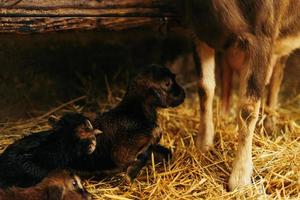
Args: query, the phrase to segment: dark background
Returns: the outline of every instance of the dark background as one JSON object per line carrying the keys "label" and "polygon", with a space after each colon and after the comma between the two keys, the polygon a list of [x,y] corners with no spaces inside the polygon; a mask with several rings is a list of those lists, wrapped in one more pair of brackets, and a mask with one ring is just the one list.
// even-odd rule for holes
{"label": "dark background", "polygon": [[[152,63],[172,63],[177,56],[183,55],[173,66],[173,71],[179,74],[178,78],[180,83],[184,85],[191,92],[195,91],[195,76],[191,54],[191,41],[187,38],[171,33],[163,34],[146,30],[132,30],[124,32],[95,32],[91,31],[85,32],[76,32],[54,33],[27,35],[0,35],[0,122],[15,120],[39,115],[60,104],[82,95],[87,95],[86,107],[90,109],[96,109],[102,102],[106,102],[111,95],[121,97],[124,92],[129,76],[138,69]],[[282,96],[290,98],[300,93],[300,52],[296,52],[289,59],[284,80],[284,91]]]}

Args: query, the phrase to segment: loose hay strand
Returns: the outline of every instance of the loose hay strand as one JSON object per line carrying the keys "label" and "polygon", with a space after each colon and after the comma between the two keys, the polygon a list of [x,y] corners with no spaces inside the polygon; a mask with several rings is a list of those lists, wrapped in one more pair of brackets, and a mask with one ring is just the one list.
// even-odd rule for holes
{"label": "loose hay strand", "polygon": [[[161,142],[164,146],[172,147],[173,155],[171,162],[159,164],[155,163],[152,155],[151,164],[143,169],[135,182],[131,185],[125,184],[122,176],[117,176],[98,181],[92,179],[84,181],[86,187],[93,194],[95,199],[114,199],[118,200],[139,199],[169,200],[178,199],[292,199],[300,199],[300,127],[298,123],[300,119],[299,98],[288,103],[288,107],[278,110],[279,119],[278,124],[281,129],[267,136],[262,129],[258,130],[253,139],[253,154],[254,172],[252,178],[254,183],[237,191],[227,192],[227,185],[237,144],[237,128],[234,117],[223,119],[219,113],[219,100],[216,101],[215,122],[216,128],[215,148],[210,152],[203,154],[195,147],[194,138],[199,127],[199,114],[195,105],[199,105],[195,97],[186,100],[185,104],[175,109],[159,110],[159,125],[164,131]],[[0,145],[0,150],[4,151],[5,147],[29,132],[45,130],[49,127],[45,119],[39,120],[34,119],[13,124],[9,123],[1,124]]]}

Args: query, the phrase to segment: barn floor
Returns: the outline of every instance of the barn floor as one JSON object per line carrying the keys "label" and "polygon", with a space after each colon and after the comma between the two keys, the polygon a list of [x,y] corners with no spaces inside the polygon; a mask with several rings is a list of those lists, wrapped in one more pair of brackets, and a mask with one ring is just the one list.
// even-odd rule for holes
{"label": "barn floor", "polygon": [[[221,119],[218,110],[219,106],[218,99],[215,100],[216,111],[215,116],[216,132],[215,149],[205,154],[200,153],[194,145],[193,137],[197,132],[199,124],[198,113],[195,107],[199,103],[192,101],[197,97],[187,99],[183,105],[175,109],[159,110],[159,123],[164,132],[162,144],[172,148],[174,155],[170,162],[158,165],[153,163],[144,169],[136,181],[131,185],[126,184],[123,180],[121,175],[103,180],[90,179],[85,181],[86,186],[96,199],[188,199],[300,199],[300,193],[300,110],[298,106],[300,102],[300,95],[285,103],[279,111],[278,129],[271,135],[264,134],[264,128],[257,128],[253,143],[253,155],[254,167],[253,184],[238,191],[227,192],[226,188],[237,143],[236,126],[233,117]],[[46,124],[47,114],[38,118],[34,118],[21,121],[1,123],[0,147],[1,151],[9,144],[28,132],[44,130],[50,127]],[[59,113],[66,110],[79,111],[83,108],[73,103],[68,103],[48,112],[54,112]]]}

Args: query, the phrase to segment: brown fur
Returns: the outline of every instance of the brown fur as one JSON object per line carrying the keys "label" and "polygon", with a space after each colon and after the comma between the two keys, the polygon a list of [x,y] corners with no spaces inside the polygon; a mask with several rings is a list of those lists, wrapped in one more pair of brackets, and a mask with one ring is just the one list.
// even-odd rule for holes
{"label": "brown fur", "polygon": [[[80,180],[77,176],[73,175],[66,171],[58,171],[51,173],[39,183],[35,186],[27,188],[21,188],[13,187],[3,190],[0,189],[0,200],[82,200],[86,199],[86,200],[90,199],[90,195],[82,186]],[[73,186],[73,182],[76,182],[77,186]]]}
{"label": "brown fur", "polygon": [[[199,73],[200,109],[201,121],[199,133],[197,137],[197,144],[201,150],[206,151],[213,144],[214,128],[212,124],[212,97],[215,89],[214,70],[215,65],[212,59],[215,55],[214,50],[221,51],[225,57],[222,63],[230,67],[239,71],[239,98],[238,113],[239,135],[239,143],[237,153],[229,183],[230,189],[251,183],[252,164],[251,151],[253,134],[258,115],[261,100],[268,77],[273,68],[271,60],[275,55],[279,59],[283,56],[287,55],[295,49],[300,47],[300,1],[296,0],[287,0],[283,1],[277,0],[270,1],[262,0],[187,0],[185,1],[180,1],[181,6],[179,6],[188,28],[194,32],[193,36],[195,41],[195,53],[199,55],[194,57],[197,70]],[[229,93],[225,92],[225,100],[226,100]],[[224,88],[231,88],[230,83]]]}

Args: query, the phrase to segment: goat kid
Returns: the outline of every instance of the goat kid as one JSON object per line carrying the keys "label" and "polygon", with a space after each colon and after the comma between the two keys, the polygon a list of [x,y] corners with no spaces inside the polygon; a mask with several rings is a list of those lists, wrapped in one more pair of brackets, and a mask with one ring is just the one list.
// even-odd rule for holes
{"label": "goat kid", "polygon": [[95,127],[103,131],[103,133],[97,137],[97,147],[94,153],[78,162],[72,166],[80,171],[97,172],[97,173],[126,172],[127,180],[132,181],[135,179],[142,167],[146,165],[152,152],[158,157],[166,159],[171,156],[171,151],[159,144],[160,139],[162,132],[157,123],[157,108],[162,108],[175,107],[179,105],[184,101],[185,93],[182,87],[176,83],[175,76],[168,68],[156,65],[151,65],[140,72],[130,81],[125,95],[120,103],[113,109],[97,116],[94,122]]}
{"label": "goat kid", "polygon": [[57,121],[53,118],[49,121],[56,124],[56,128],[50,130],[32,134],[23,138],[8,146],[0,157],[0,187],[18,186],[23,187],[28,187],[37,183],[51,171],[57,169],[65,169],[70,167],[70,163],[74,162],[77,159],[91,154],[96,149],[96,139],[95,135],[98,130],[94,130],[89,120],[89,119],[78,113],[68,113]]}
{"label": "goat kid", "polygon": [[82,185],[81,181],[79,177],[66,171],[53,171],[39,183],[32,187],[27,188],[23,188],[13,187],[5,189],[4,190],[0,189],[0,200],[90,200],[91,196]]}

